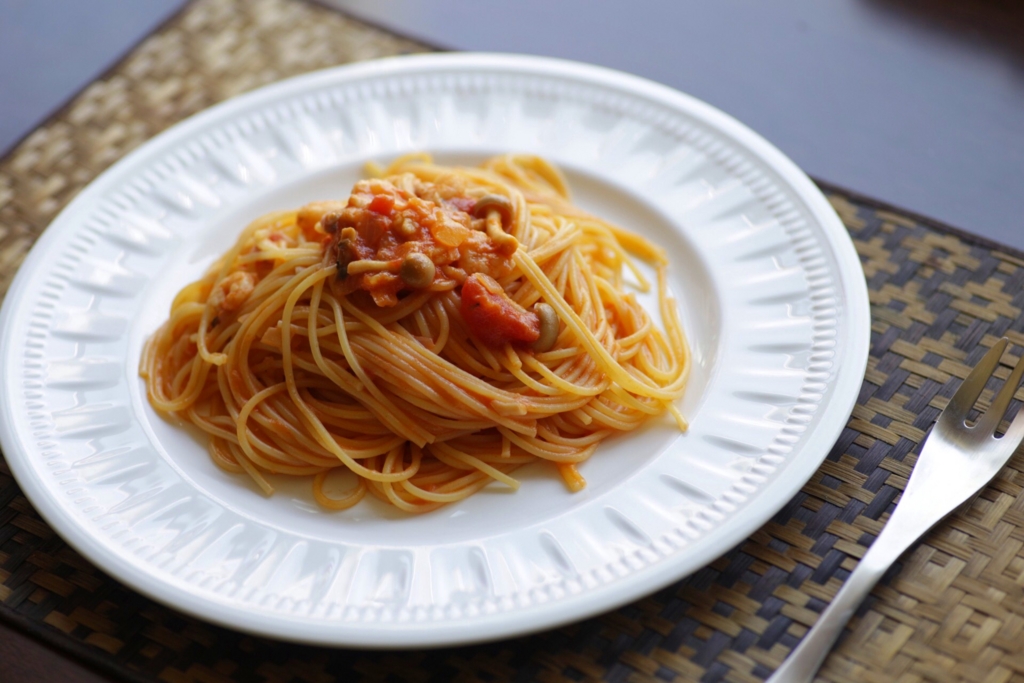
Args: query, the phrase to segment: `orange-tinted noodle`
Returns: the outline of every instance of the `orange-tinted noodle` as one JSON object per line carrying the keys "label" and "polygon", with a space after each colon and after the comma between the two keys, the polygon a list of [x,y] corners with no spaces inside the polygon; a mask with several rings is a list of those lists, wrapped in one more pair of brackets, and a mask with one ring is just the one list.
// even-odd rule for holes
{"label": "orange-tinted noodle", "polygon": [[[146,344],[140,368],[153,406],[205,430],[213,460],[227,471],[248,473],[268,495],[272,490],[263,473],[311,476],[315,500],[325,508],[344,509],[356,504],[367,492],[404,510],[421,513],[467,497],[495,480],[515,489],[514,469],[539,460],[548,461],[573,492],[586,486],[576,466],[591,456],[605,437],[634,429],[666,411],[687,427],[674,403],[684,394],[690,358],[674,301],[666,296],[664,252],[646,240],[573,207],[562,173],[542,159],[530,156],[497,156],[478,168],[444,168],[422,155],[403,158],[358,184],[347,201],[320,203],[259,218],[245,229],[234,246],[202,278],[179,291],[169,318]],[[656,266],[662,330],[638,303],[632,290],[652,286],[632,263],[633,256]],[[324,491],[327,474],[340,467],[355,474],[355,486],[338,497]]]}

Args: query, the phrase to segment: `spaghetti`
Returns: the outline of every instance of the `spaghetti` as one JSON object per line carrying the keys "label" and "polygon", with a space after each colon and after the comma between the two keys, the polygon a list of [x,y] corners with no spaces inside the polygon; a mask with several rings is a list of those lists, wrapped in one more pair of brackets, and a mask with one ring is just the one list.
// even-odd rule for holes
{"label": "spaghetti", "polygon": [[[637,428],[652,417],[669,412],[684,430],[687,424],[674,403],[683,394],[689,370],[689,354],[674,301],[667,296],[664,253],[650,242],[583,212],[570,203],[567,182],[557,169],[537,156],[494,157],[478,169],[436,166],[427,155],[413,155],[371,170],[372,178],[358,182],[347,201],[313,203],[297,211],[269,214],[248,225],[234,246],[200,279],[181,290],[172,303],[170,317],[146,343],[140,367],[152,406],[203,429],[214,461],[229,472],[246,472],[269,495],[273,490],[263,473],[312,476],[313,497],[325,508],[342,509],[355,505],[367,492],[408,512],[424,512],[465,498],[495,480],[516,489],[514,469],[537,460],[550,462],[573,492],[586,485],[577,468],[608,436]],[[640,291],[651,287],[630,256],[656,266],[662,331],[627,289],[624,272],[631,272]],[[339,467],[356,475],[356,484],[339,498],[326,494],[326,476]]]}

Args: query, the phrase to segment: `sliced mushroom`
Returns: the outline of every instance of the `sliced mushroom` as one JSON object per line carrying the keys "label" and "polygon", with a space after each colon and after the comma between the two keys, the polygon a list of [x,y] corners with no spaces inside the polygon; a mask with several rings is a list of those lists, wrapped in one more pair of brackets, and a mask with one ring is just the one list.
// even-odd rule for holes
{"label": "sliced mushroom", "polygon": [[509,199],[501,195],[489,194],[477,200],[472,209],[471,213],[474,217],[486,219],[491,211],[497,211],[500,215],[503,228],[507,230],[511,227],[513,218],[513,205]]}
{"label": "sliced mushroom", "polygon": [[540,329],[539,336],[532,346],[533,350],[539,353],[545,352],[551,349],[554,345],[560,330],[560,321],[554,309],[548,303],[540,302],[534,305],[534,313],[538,316],[540,324]]}
{"label": "sliced mushroom", "polygon": [[392,261],[387,261],[371,259],[362,259],[348,263],[347,270],[348,275],[356,275],[368,273],[386,272],[394,270],[394,266]]}
{"label": "sliced mushroom", "polygon": [[345,280],[348,276],[348,269],[349,264],[358,260],[358,255],[356,251],[354,241],[346,238],[343,238],[338,241],[335,251],[335,262],[337,266],[337,272],[336,276],[338,280]]}
{"label": "sliced mushroom", "polygon": [[320,220],[322,227],[327,234],[332,235],[338,231],[341,215],[340,211],[328,211]]}
{"label": "sliced mushroom", "polygon": [[395,223],[395,230],[399,236],[405,239],[411,239],[417,235],[417,224],[410,218],[406,217],[398,219]]}
{"label": "sliced mushroom", "polygon": [[402,261],[399,274],[404,283],[410,287],[416,289],[426,288],[433,282],[436,268],[432,260],[424,254],[418,252],[414,252],[407,255]]}

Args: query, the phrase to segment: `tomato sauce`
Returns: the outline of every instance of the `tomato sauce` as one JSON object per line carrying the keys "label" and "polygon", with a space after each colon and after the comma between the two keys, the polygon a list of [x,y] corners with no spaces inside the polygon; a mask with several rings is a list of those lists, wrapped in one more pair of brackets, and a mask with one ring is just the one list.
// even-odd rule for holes
{"label": "tomato sauce", "polygon": [[[435,275],[427,290],[440,291],[455,289],[472,273],[483,272],[499,277],[511,272],[513,265],[509,254],[503,254],[486,234],[484,221],[470,215],[476,200],[466,197],[452,197],[435,201],[419,195],[438,195],[428,183],[418,182],[420,192],[409,192],[386,180],[372,179],[357,182],[347,202],[320,202],[308,205],[298,213],[304,231],[313,223],[329,236],[325,241],[325,263],[338,265],[338,285],[343,295],[361,290],[367,292],[379,307],[394,306],[409,288],[398,274],[403,260],[408,254],[416,252],[426,255],[435,265]],[[355,272],[349,273],[349,265],[356,261],[376,262],[365,272],[366,264],[355,267]]]}
{"label": "tomato sauce", "polygon": [[436,265],[433,279],[426,288],[432,291],[447,291],[461,287],[461,313],[468,327],[477,338],[490,345],[500,346],[506,343],[529,344],[539,337],[539,320],[536,314],[525,310],[509,298],[495,279],[509,274],[514,266],[511,254],[487,235],[485,221],[472,215],[475,199],[462,196],[441,196],[430,183],[416,181],[416,191],[411,192],[386,180],[372,179],[357,182],[347,202],[323,202],[307,205],[298,214],[304,233],[315,228],[324,235],[325,265],[337,265],[337,280],[334,284],[343,296],[361,291],[368,294],[377,306],[394,306],[409,288],[399,275],[403,259],[413,252],[425,255]]}

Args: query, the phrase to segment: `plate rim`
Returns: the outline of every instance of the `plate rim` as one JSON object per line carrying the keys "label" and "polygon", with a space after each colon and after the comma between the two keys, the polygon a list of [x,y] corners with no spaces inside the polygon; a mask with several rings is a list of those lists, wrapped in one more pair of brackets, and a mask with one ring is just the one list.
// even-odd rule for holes
{"label": "plate rim", "polygon": [[[851,332],[843,338],[849,346],[834,380],[833,395],[815,430],[825,443],[819,446],[806,445],[774,475],[770,502],[760,496],[730,517],[728,526],[713,531],[713,557],[719,557],[759,529],[803,487],[827,456],[852,413],[867,366],[870,336],[870,311],[867,285],[859,258],[844,225],[819,188],[791,160],[760,135],[724,112],[685,93],[631,74],[569,60],[523,55],[473,52],[398,56],[327,68],[269,84],[202,110],[149,139],[96,177],[52,221],[36,241],[11,284],[0,310],[0,348],[12,333],[11,321],[33,269],[58,236],[51,228],[101,196],[123,170],[234,114],[268,105],[322,85],[405,72],[423,72],[431,69],[502,70],[583,80],[649,98],[677,110],[682,110],[738,143],[780,177],[816,221],[837,262],[836,278],[847,296],[842,300]],[[102,571],[152,599],[203,620],[232,629],[276,639],[319,645],[340,645],[379,649],[452,646],[508,638],[554,628],[605,612],[655,592],[706,565],[688,566],[686,552],[634,571],[626,580],[610,582],[575,595],[511,612],[477,616],[444,624],[388,623],[384,643],[384,630],[339,620],[335,625],[275,612],[254,620],[251,610],[191,593],[184,584],[148,573],[144,566],[124,554],[112,553],[91,530],[63,510],[28,465],[29,448],[15,437],[13,410],[7,401],[0,402],[0,446],[19,487],[46,522],[71,546]],[[0,388],[6,392],[14,378],[9,364],[0,362]]]}

